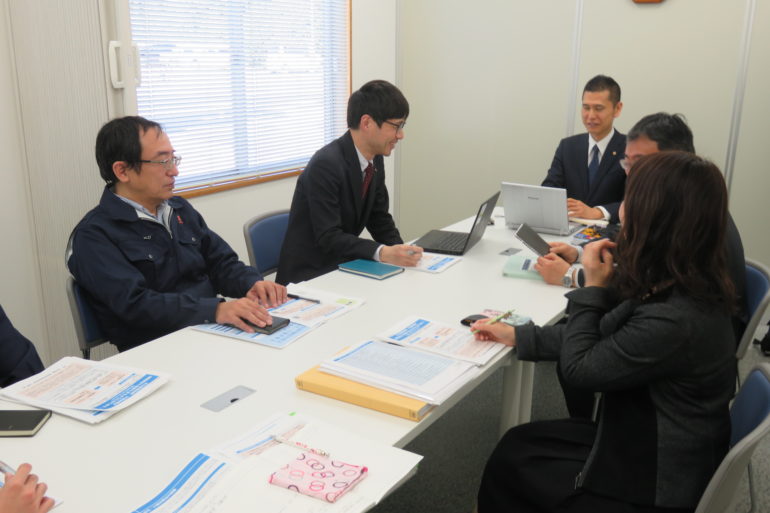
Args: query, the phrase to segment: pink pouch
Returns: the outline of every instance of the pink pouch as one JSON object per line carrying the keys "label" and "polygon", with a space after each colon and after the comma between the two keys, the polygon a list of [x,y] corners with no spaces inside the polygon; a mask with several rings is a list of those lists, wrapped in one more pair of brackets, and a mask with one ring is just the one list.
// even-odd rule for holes
{"label": "pink pouch", "polygon": [[298,457],[271,475],[269,481],[272,484],[332,503],[334,502],[351,489],[367,475],[368,469],[364,466],[353,465],[314,454],[302,452]]}

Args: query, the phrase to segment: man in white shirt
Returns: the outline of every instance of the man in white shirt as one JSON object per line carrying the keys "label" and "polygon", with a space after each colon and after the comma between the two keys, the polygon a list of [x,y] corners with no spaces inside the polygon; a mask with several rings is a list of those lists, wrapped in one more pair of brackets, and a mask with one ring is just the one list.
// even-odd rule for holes
{"label": "man in white shirt", "polygon": [[626,137],[613,128],[613,122],[622,112],[621,91],[616,81],[606,75],[597,75],[586,83],[582,97],[581,117],[587,132],[562,139],[555,153],[552,164],[542,185],[551,187],[566,188],[568,199],[568,211],[570,216],[591,219],[604,219],[614,223],[618,223],[618,208],[623,198],[626,176],[620,162],[625,149]]}

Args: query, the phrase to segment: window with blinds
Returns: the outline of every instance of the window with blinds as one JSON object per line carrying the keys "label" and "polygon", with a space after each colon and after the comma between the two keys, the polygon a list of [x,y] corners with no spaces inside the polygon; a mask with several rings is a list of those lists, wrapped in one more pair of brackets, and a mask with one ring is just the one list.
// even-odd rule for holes
{"label": "window with blinds", "polygon": [[183,157],[177,187],[221,182],[248,176],[272,174],[303,167],[315,151],[344,131],[349,79],[349,38],[348,19],[349,0],[129,0],[132,39],[140,55],[141,81],[136,90],[138,114],[161,123],[167,132],[178,155]]}

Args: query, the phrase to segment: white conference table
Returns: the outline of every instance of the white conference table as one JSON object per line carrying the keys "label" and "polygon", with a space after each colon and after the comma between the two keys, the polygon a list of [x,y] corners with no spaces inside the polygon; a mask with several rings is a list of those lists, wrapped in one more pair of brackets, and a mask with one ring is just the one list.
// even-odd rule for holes
{"label": "white conference table", "polygon": [[[501,271],[507,258],[499,253],[509,247],[522,247],[511,230],[506,229],[498,208],[494,226],[489,226],[483,239],[456,264],[438,275],[411,270],[382,281],[336,271],[307,282],[309,286],[365,299],[365,305],[323,325],[281,350],[186,328],[108,359],[113,363],[170,373],[172,380],[150,396],[100,424],[90,425],[56,414],[36,436],[29,438],[0,438],[0,458],[14,465],[27,460],[63,501],[57,513],[127,511],[142,505],[164,487],[194,454],[238,436],[276,412],[296,411],[345,428],[378,443],[403,447],[501,366],[505,367],[502,429],[530,420],[533,364],[518,361],[508,349],[484,367],[482,373],[418,423],[295,389],[294,377],[345,347],[371,337],[411,314],[423,315],[434,320],[455,323],[467,315],[487,309],[505,310],[512,308],[541,325],[558,321],[566,305],[564,290],[539,281],[505,278]],[[215,414],[199,405],[237,386],[253,388],[256,392]],[[448,228],[468,231],[473,219],[467,219]],[[0,407],[15,408],[20,406],[6,403]]]}

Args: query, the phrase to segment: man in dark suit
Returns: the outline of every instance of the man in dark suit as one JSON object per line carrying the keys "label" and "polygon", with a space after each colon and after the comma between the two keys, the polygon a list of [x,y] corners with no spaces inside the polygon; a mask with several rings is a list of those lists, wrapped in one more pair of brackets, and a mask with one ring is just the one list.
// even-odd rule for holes
{"label": "man in dark suit", "polygon": [[541,185],[567,189],[569,216],[591,219],[603,219],[618,223],[618,208],[623,198],[626,176],[619,162],[624,152],[626,141],[625,135],[614,130],[613,122],[622,112],[621,92],[618,83],[609,76],[598,75],[587,82],[582,95],[582,121],[588,132],[562,139],[557,149],[547,176]]}
{"label": "man in dark suit", "polygon": [[5,387],[38,373],[44,369],[43,365],[33,344],[14,327],[2,308],[0,306],[0,387]]}
{"label": "man in dark suit", "polygon": [[[693,134],[682,115],[660,112],[645,116],[632,127],[628,134],[622,165],[624,172],[628,173],[634,163],[645,156],[668,150],[681,151],[695,153]],[[732,317],[733,329],[736,343],[740,341],[748,320],[748,307],[746,301],[746,280],[744,251],[740,234],[731,216],[728,211],[725,238],[727,269],[735,287],[737,307]],[[580,258],[580,249],[564,243],[552,243],[551,253],[539,258],[534,267],[548,284],[560,284],[569,288],[584,286],[583,271],[571,265]],[[594,405],[594,396],[565,385],[559,374],[569,413],[574,417],[591,417]]]}
{"label": "man in dark suit", "polygon": [[[336,269],[339,263],[355,259],[371,259],[402,266],[415,266],[421,257],[423,251],[418,246],[405,245],[388,210],[389,198],[385,182],[383,156],[389,156],[396,145],[404,136],[404,126],[409,113],[409,105],[402,93],[393,84],[380,80],[374,80],[365,84],[349,98],[347,114],[348,132],[316,152],[297,181],[291,207],[289,222],[281,252],[276,281],[282,284],[307,280]],[[365,227],[374,240],[359,237]]]}

